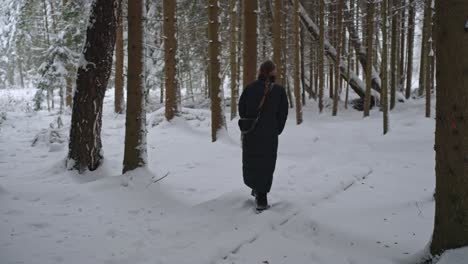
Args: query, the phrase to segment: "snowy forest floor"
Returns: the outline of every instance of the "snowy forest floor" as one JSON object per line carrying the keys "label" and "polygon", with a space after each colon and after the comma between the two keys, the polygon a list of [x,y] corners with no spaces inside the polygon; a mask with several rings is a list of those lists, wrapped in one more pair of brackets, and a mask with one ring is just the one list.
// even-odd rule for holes
{"label": "snowy forest floor", "polygon": [[[370,118],[362,119],[362,113],[354,110],[341,111],[338,117],[331,117],[328,111],[319,116],[316,104],[311,101],[304,110],[304,123],[296,127],[294,111],[290,112],[289,120],[280,141],[277,166],[272,190],[269,198],[272,208],[260,214],[254,213],[252,196],[242,182],[240,137],[236,120],[228,123],[228,129],[217,143],[211,143],[209,110],[203,109],[184,109],[182,116],[170,123],[163,120],[162,109],[148,114],[148,168],[138,170],[126,176],[121,175],[124,144],[125,116],[113,114],[113,90],[108,91],[105,100],[102,134],[105,162],[98,171],[81,175],[65,170],[70,112],[62,116],[64,128],[57,128],[58,111],[31,111],[33,90],[0,90],[0,112],[4,111],[5,117],[0,116],[0,263],[68,263],[237,264],[265,263],[322,264],[360,264],[415,263],[424,254],[432,233],[434,206],[434,119],[424,118],[424,102],[412,101],[398,105],[391,115],[391,132],[382,137],[381,112],[373,110]],[[461,249],[442,256],[440,263],[460,264],[468,262],[468,250]],[[152,183],[156,179],[166,175],[162,181]]]}

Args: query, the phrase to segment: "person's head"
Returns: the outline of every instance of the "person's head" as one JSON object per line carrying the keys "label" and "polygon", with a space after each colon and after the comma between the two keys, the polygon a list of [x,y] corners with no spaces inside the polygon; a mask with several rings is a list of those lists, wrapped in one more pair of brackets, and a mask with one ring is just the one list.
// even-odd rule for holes
{"label": "person's head", "polygon": [[258,79],[264,80],[268,80],[272,82],[274,82],[276,78],[276,65],[270,60],[264,61],[261,65],[259,70]]}

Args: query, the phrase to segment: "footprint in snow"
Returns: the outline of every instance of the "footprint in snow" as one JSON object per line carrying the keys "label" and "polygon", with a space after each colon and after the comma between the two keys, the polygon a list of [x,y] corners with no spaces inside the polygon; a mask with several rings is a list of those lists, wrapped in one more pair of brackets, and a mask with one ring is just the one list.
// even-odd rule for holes
{"label": "footprint in snow", "polygon": [[46,222],[36,222],[34,223],[30,223],[29,225],[37,229],[42,229],[46,228],[50,226],[50,224]]}

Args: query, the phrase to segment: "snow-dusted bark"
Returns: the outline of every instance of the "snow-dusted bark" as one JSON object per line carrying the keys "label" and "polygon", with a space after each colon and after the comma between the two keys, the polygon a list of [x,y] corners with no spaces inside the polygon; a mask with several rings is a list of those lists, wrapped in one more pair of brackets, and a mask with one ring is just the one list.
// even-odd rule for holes
{"label": "snow-dusted bark", "polygon": [[76,88],[73,100],[73,105],[67,166],[70,169],[76,169],[83,173],[86,169],[93,170],[97,169],[103,160],[101,138],[102,110],[104,95],[111,71],[117,24],[120,2],[119,0],[96,0],[93,4],[86,35],[86,40],[79,66],[76,84]]}
{"label": "snow-dusted bark", "polygon": [[208,26],[209,48],[208,50],[209,54],[209,73],[210,71],[209,81],[211,105],[212,125],[211,123],[212,131],[212,141],[215,142],[218,137],[218,133],[225,127],[225,120],[222,107],[223,97],[223,92],[221,88],[221,78],[222,74],[220,72],[220,50],[219,27],[219,4],[218,0],[210,0],[208,7],[208,16],[209,22]]}
{"label": "snow-dusted bark", "polygon": [[[365,85],[363,81],[352,71],[350,71],[348,76],[347,65],[348,61],[342,60],[339,66],[340,68],[340,74],[347,82],[349,79],[349,83],[352,89],[362,98],[364,97],[365,93]],[[309,32],[315,39],[319,39],[319,29],[318,27],[301,4],[299,6],[299,14],[302,22]],[[325,55],[333,61],[336,61],[337,54],[336,49],[332,46],[328,40],[325,40],[325,51]]]}

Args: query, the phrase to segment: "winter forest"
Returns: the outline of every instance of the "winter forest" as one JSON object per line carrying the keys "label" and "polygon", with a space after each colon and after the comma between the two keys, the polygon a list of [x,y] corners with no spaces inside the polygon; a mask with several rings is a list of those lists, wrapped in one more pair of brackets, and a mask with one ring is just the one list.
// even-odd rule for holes
{"label": "winter forest", "polygon": [[468,0],[0,0],[0,263],[48,263],[267,264],[468,264]]}

